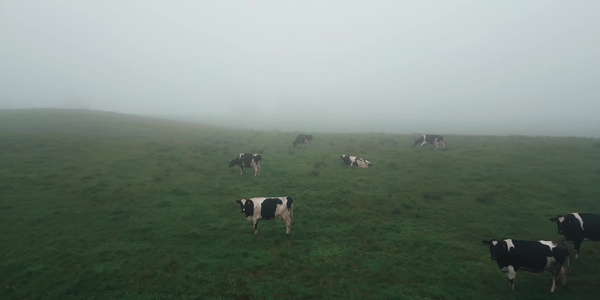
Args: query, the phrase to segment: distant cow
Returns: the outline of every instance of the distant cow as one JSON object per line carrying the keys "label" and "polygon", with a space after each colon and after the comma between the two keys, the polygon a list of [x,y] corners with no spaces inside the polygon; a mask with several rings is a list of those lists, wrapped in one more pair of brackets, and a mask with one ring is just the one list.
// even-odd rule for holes
{"label": "distant cow", "polygon": [[514,290],[514,283],[517,271],[521,270],[536,273],[540,273],[545,270],[551,273],[553,277],[552,286],[550,292],[554,292],[556,288],[556,280],[562,277],[562,285],[566,284],[565,270],[563,266],[568,259],[569,254],[566,246],[554,243],[550,241],[533,241],[513,240],[509,239],[501,240],[492,239],[483,241],[484,246],[489,244],[491,259],[496,261],[501,271],[507,274],[510,287]]}
{"label": "distant cow", "polygon": [[348,166],[354,166],[362,168],[367,168],[372,166],[372,163],[367,160],[366,159],[354,156],[350,156],[343,154],[344,155],[340,155],[340,157],[343,163]]}
{"label": "distant cow", "polygon": [[580,251],[581,244],[585,240],[600,241],[600,214],[582,213],[572,213],[565,216],[560,215],[555,218],[550,218],[550,221],[557,223],[558,234],[564,234],[564,243],[571,241],[573,241],[577,259]]}
{"label": "distant cow", "polygon": [[[418,145],[419,143],[421,148],[424,145],[434,144],[436,146],[435,150],[437,150],[439,145],[441,145],[445,150],[445,144],[443,138],[443,136],[441,135],[424,134],[415,140],[414,146]],[[428,147],[427,145],[427,149],[429,149]]]}
{"label": "distant cow", "polygon": [[244,213],[248,221],[252,221],[254,228],[254,234],[257,235],[257,222],[262,219],[266,220],[281,219],[285,221],[286,225],[286,234],[289,235],[293,216],[293,201],[291,197],[257,197],[248,199],[243,197],[241,200],[236,200],[236,203],[239,203],[241,207],[241,212]]}
{"label": "distant cow", "polygon": [[311,135],[303,134],[299,134],[296,138],[293,143],[293,147],[296,147],[296,145],[301,144],[307,144],[309,149],[310,147],[312,142],[313,136]]}
{"label": "distant cow", "polygon": [[257,154],[241,153],[234,159],[229,162],[229,167],[235,166],[235,165],[239,166],[241,175],[243,174],[243,169],[249,167],[253,167],[255,172],[254,176],[258,176],[260,174],[261,166],[261,162],[262,158],[261,155]]}

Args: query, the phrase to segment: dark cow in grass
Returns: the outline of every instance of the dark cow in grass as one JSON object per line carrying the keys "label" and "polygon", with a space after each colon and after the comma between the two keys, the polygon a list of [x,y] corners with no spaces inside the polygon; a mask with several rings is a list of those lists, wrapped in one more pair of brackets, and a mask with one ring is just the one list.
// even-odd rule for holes
{"label": "dark cow in grass", "polygon": [[484,245],[489,246],[491,259],[496,261],[500,270],[507,274],[510,287],[514,290],[514,283],[517,271],[521,270],[536,273],[540,273],[545,270],[551,273],[553,277],[552,282],[552,286],[550,292],[554,292],[556,288],[556,280],[562,277],[562,285],[566,285],[565,269],[563,266],[568,260],[569,253],[566,246],[548,241],[528,241],[507,239],[503,240],[483,240]]}
{"label": "dark cow in grass", "polygon": [[414,146],[420,144],[420,148],[425,145],[427,145],[427,149],[429,149],[429,145],[431,144],[435,145],[435,150],[437,150],[439,145],[441,145],[445,150],[445,145],[443,136],[441,135],[425,134],[415,140]]}
{"label": "dark cow in grass", "polygon": [[558,233],[564,235],[564,243],[571,241],[574,243],[574,247],[577,259],[583,240],[600,241],[600,214],[582,213],[572,213],[565,216],[560,215],[554,218],[550,218],[550,221],[555,222],[557,225]]}
{"label": "dark cow in grass", "polygon": [[350,156],[343,154],[344,155],[340,155],[340,157],[343,163],[348,166],[355,166],[361,168],[367,168],[372,166],[372,163],[367,160],[366,159],[354,156]]}
{"label": "dark cow in grass", "polygon": [[252,221],[254,228],[254,234],[257,235],[257,226],[258,220],[264,219],[265,220],[282,219],[286,224],[286,234],[289,235],[293,216],[293,201],[291,197],[257,197],[248,199],[243,197],[241,200],[236,200],[236,203],[239,203],[241,207],[241,212],[244,213],[248,221]]}
{"label": "dark cow in grass", "polygon": [[310,148],[312,143],[313,136],[312,135],[304,134],[299,134],[293,142],[293,147],[295,147],[299,144],[307,144],[308,148]]}
{"label": "dark cow in grass", "polygon": [[243,174],[243,168],[253,167],[255,172],[254,175],[257,176],[260,174],[262,156],[258,154],[241,153],[234,159],[229,162],[229,167],[235,166],[235,165],[239,166],[241,175]]}

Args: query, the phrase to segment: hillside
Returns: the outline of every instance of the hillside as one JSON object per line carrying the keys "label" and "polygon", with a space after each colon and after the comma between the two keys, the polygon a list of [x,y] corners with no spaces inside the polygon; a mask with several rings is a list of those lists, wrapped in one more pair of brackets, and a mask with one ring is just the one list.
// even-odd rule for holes
{"label": "hillside", "polygon": [[[414,135],[314,133],[313,148],[291,148],[295,133],[239,130],[96,111],[58,110],[0,110],[0,279],[3,284],[0,299],[134,298],[139,299],[275,299],[547,299],[567,296],[571,299],[596,299],[600,289],[600,243],[584,242],[578,261],[572,258],[567,290],[561,286],[553,296],[549,292],[551,275],[517,272],[516,291],[509,291],[505,273],[501,273],[480,241],[491,238],[562,240],[548,217],[577,211],[600,213],[600,139],[580,138],[446,135],[447,150],[433,151],[413,147]],[[285,236],[285,224],[280,221],[259,221],[259,235],[253,236],[251,223],[245,220],[235,199],[258,196],[289,196],[294,198],[294,217],[290,237]],[[262,173],[254,178],[251,171],[241,177],[237,168],[227,168],[228,162],[242,152],[263,154]],[[361,155],[375,164],[369,169],[345,168],[338,159],[339,154]]]}

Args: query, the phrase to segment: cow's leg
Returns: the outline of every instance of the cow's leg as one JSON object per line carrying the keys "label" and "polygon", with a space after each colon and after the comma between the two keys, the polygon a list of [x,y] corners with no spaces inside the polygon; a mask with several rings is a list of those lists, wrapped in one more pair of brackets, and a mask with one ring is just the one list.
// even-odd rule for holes
{"label": "cow's leg", "polygon": [[[551,265],[549,272],[550,271],[552,275],[552,285],[550,291],[552,294],[556,289],[556,280],[559,278],[560,274],[560,269],[557,270],[556,262]],[[557,266],[560,268],[560,265]]]}
{"label": "cow's leg", "polygon": [[575,240],[573,241],[574,243],[574,249],[576,254],[575,256],[576,260],[578,257],[578,253],[579,255],[581,245],[583,240]]}
{"label": "cow's leg", "polygon": [[445,145],[444,141],[441,141],[441,144],[445,150]]}
{"label": "cow's leg", "polygon": [[240,175],[243,175],[243,168],[244,167],[240,166]]}
{"label": "cow's leg", "polygon": [[291,215],[289,213],[285,215],[284,220],[286,224],[286,235],[289,235],[291,228],[292,219],[291,221]]}
{"label": "cow's leg", "polygon": [[513,291],[514,289],[514,283],[516,276],[516,271],[515,271],[513,266],[511,265],[509,265],[507,269],[507,275],[509,283],[510,286]]}
{"label": "cow's leg", "polygon": [[257,229],[258,223],[258,219],[254,220],[253,221],[254,231],[254,235],[257,235]]}
{"label": "cow's leg", "polygon": [[565,268],[560,263],[556,262],[552,262],[547,268],[547,269],[552,275],[552,286],[550,292],[553,293],[556,289],[556,281],[562,278],[561,284],[563,285],[566,283],[565,272]]}
{"label": "cow's leg", "polygon": [[253,175],[258,176],[260,173],[260,169],[261,167],[260,162],[258,163],[253,164],[253,167],[255,171],[255,174]]}

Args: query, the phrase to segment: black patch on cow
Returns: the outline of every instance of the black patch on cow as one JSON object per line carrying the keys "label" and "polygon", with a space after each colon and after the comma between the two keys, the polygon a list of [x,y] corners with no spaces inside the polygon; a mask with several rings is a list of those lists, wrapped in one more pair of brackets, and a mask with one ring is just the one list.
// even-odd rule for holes
{"label": "black patch on cow", "polygon": [[277,207],[277,205],[283,204],[282,200],[278,198],[267,198],[269,199],[265,199],[262,203],[261,210],[261,215],[262,219],[264,219],[269,220],[274,218]]}
{"label": "black patch on cow", "polygon": [[415,146],[424,142],[422,141],[426,141],[428,143],[432,144],[437,140],[438,142],[442,142],[443,140],[443,136],[441,135],[439,135],[425,134],[425,138],[422,136],[421,136],[415,140],[415,142],[414,146]]}
{"label": "black patch on cow", "polygon": [[248,167],[253,160],[255,164],[256,164],[260,163],[262,159],[262,156],[258,154],[254,154],[251,159],[249,165],[248,163]]}
{"label": "black patch on cow", "polygon": [[342,160],[344,164],[349,166],[352,165],[352,161],[351,161],[349,156],[345,155],[340,155],[340,157]]}
{"label": "black patch on cow", "polygon": [[293,203],[293,199],[290,197],[285,198],[287,199],[287,203],[286,205],[289,211],[291,208]]}
{"label": "black patch on cow", "polygon": [[497,240],[485,241],[483,245],[489,245],[491,258],[497,261],[497,265],[501,269],[512,265],[516,271],[521,270],[537,273],[544,271],[547,263],[547,257],[554,257],[555,260],[562,265],[568,256],[568,251],[565,245],[557,245],[552,249],[546,245],[538,241],[532,241],[512,240],[514,247],[509,249],[509,246],[505,240],[498,240],[495,246],[492,242]]}
{"label": "black patch on cow", "polygon": [[247,200],[243,207],[243,212],[245,212],[246,217],[253,216],[254,214],[254,204],[252,200]]}

